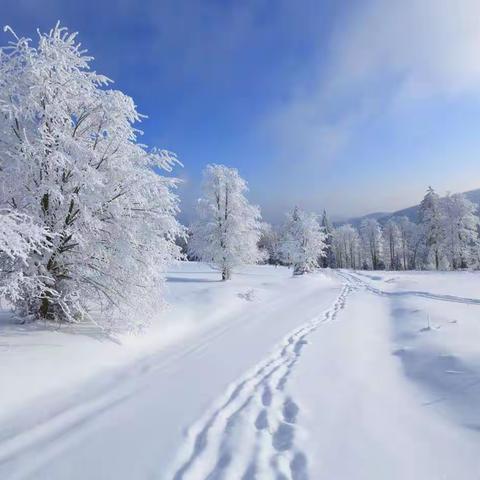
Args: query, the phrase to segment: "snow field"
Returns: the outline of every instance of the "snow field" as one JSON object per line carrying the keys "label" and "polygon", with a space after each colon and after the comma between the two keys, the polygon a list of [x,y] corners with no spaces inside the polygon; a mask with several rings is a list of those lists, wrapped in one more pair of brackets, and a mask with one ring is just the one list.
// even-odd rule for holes
{"label": "snow field", "polygon": [[[480,408],[479,303],[474,290],[480,291],[480,276],[469,273],[323,271],[293,279],[288,269],[262,266],[244,268],[229,282],[218,282],[219,274],[200,263],[183,263],[168,275],[170,308],[148,336],[122,337],[117,344],[96,337],[37,329],[27,336],[21,335],[7,322],[2,331],[3,357],[7,363],[15,357],[17,370],[28,379],[29,369],[40,377],[33,387],[13,375],[0,377],[5,391],[0,447],[0,479],[80,479],[251,480],[315,480],[319,478],[381,480],[479,480]],[[64,384],[46,381],[42,390],[41,376],[51,375],[53,365]],[[79,358],[89,352],[85,363],[65,362],[69,354]],[[16,408],[12,400],[24,393],[26,400]],[[60,347],[50,348],[54,338]]]}

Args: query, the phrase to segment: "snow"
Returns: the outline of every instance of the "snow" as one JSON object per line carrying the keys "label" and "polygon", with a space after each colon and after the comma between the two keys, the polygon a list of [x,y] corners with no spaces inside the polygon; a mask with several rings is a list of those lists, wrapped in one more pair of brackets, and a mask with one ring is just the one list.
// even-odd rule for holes
{"label": "snow", "polygon": [[[474,422],[480,421],[480,389],[468,388],[471,378],[463,377],[460,382],[466,389],[459,392],[458,377],[449,374],[452,364],[443,361],[448,350],[448,331],[440,341],[444,349],[432,351],[432,336],[421,332],[422,324],[419,317],[411,320],[410,313],[421,301],[425,310],[432,312],[437,307],[434,301],[408,296],[391,297],[368,294],[361,288],[347,297],[346,307],[335,323],[328,324],[313,334],[310,340],[311,348],[306,349],[290,384],[291,392],[301,392],[299,425],[308,426],[308,434],[301,447],[309,461],[310,478],[361,479],[478,479],[480,464],[478,453],[480,438]],[[466,413],[466,403],[472,416],[466,423],[457,418]],[[458,312],[458,304],[450,309],[442,302],[443,311]],[[477,353],[476,376],[480,371],[480,358]],[[480,337],[480,330],[477,325],[476,334],[477,344]],[[466,375],[465,369],[460,367],[460,375]],[[457,399],[449,405],[452,396]],[[452,324],[452,329],[462,327]]]}
{"label": "snow", "polygon": [[230,282],[220,282],[218,273],[201,263],[184,262],[167,275],[169,309],[154,318],[148,334],[107,339],[93,328],[57,329],[12,324],[4,313],[0,330],[0,479],[7,479],[206,479],[379,479],[439,479],[474,480],[480,477],[480,354],[479,345],[480,274],[467,272],[379,272],[323,271],[297,277],[284,267],[250,266],[237,271]]}

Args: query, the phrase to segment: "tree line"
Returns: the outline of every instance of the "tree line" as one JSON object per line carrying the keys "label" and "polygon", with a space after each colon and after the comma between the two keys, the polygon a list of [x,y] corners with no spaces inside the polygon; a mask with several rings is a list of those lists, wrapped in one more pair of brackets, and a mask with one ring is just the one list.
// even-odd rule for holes
{"label": "tree line", "polygon": [[244,196],[246,184],[236,170],[217,165],[207,166],[204,184],[204,195],[199,201],[199,219],[192,225],[187,250],[192,257],[218,265],[224,279],[228,279],[234,266],[255,261],[292,266],[295,275],[305,273],[320,267],[374,270],[422,270],[426,269],[449,270],[476,268],[480,265],[479,219],[476,213],[477,207],[462,194],[449,194],[441,198],[430,186],[419,206],[417,223],[404,216],[390,218],[383,226],[374,218],[365,218],[357,228],[349,224],[333,227],[325,211],[320,219],[316,214],[305,212],[296,207],[288,214],[283,225],[274,226],[261,222],[259,207],[251,207]]}
{"label": "tree line", "polygon": [[364,219],[358,229],[346,224],[333,229],[325,218],[324,225],[329,234],[329,248],[331,253],[325,265],[334,268],[347,268],[373,270],[383,269],[394,270],[423,270],[427,269],[446,270],[454,270],[470,268],[477,268],[480,264],[479,219],[476,213],[478,207],[461,194],[456,194],[440,197],[430,186],[419,206],[416,223],[404,216],[390,218],[383,226],[375,219]]}

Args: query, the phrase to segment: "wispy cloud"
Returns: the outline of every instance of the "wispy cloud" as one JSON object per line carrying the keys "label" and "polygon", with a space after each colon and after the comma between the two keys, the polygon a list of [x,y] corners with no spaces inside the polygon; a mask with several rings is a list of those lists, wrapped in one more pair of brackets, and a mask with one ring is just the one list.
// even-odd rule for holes
{"label": "wispy cloud", "polygon": [[292,87],[291,95],[268,114],[263,125],[279,143],[278,147],[284,156],[291,157],[300,152],[309,162],[328,163],[347,145],[356,127],[371,118],[393,110],[404,102],[416,101],[434,96],[453,96],[480,92],[480,2],[476,0],[422,0],[405,0],[398,2],[383,0],[368,0],[360,2],[347,13],[338,17],[333,34],[327,39],[318,31],[317,52],[311,59],[310,68],[303,84],[296,82]]}
{"label": "wispy cloud", "polygon": [[331,81],[343,87],[351,86],[359,82],[371,81],[377,77],[397,79],[400,92],[417,96],[443,94],[459,94],[480,89],[480,60],[478,54],[480,42],[480,3],[476,0],[424,0],[420,2],[416,0],[404,0],[400,2],[394,2],[383,0],[369,0],[354,10],[345,25],[340,25],[336,32],[333,45],[337,53],[332,69]]}
{"label": "wispy cloud", "polygon": [[[437,180],[439,188],[449,185],[447,177],[452,178],[452,166],[447,164],[457,151],[458,163],[470,156],[475,143],[460,135],[454,138],[443,135],[452,127],[448,117],[435,118],[435,112],[453,108],[458,110],[457,123],[462,111],[480,98],[480,2],[476,0],[401,0],[364,0],[337,7],[332,18],[333,28],[327,33],[318,29],[312,40],[314,45],[300,76],[292,79],[289,92],[260,120],[259,131],[270,139],[276,154],[276,164],[283,173],[290,165],[289,185],[308,199],[308,207],[324,205],[339,213],[395,208],[417,201],[427,183]],[[474,173],[465,160],[465,170],[458,168],[455,174],[455,188],[473,188]],[[443,172],[443,183],[431,171],[436,158],[436,172]],[[380,182],[385,186],[384,190],[371,194]],[[419,118],[431,123],[426,128]],[[272,178],[277,170],[272,168]]]}

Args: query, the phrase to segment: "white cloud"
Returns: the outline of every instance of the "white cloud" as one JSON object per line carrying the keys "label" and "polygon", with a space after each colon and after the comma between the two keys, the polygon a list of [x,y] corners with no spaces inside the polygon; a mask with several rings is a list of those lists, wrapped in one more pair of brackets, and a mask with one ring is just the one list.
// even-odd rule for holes
{"label": "white cloud", "polygon": [[458,94],[480,89],[480,2],[476,0],[404,0],[400,1],[370,0],[354,13],[344,25],[339,25],[333,44],[336,52],[336,61],[333,66],[331,81],[338,82],[342,85],[351,85],[356,82],[368,80],[378,76],[392,76],[397,78],[404,92],[415,94]]}
{"label": "white cloud", "polygon": [[[289,199],[298,196],[304,199],[307,208],[325,206],[334,213],[365,213],[372,210],[396,209],[416,203],[426,184],[432,183],[444,190],[460,191],[476,188],[477,169],[468,164],[467,157],[475,153],[480,144],[472,139],[466,152],[460,140],[413,137],[407,123],[418,114],[429,118],[429,107],[446,105],[454,109],[457,101],[460,108],[480,96],[480,0],[360,0],[346,10],[339,8],[333,18],[335,23],[331,33],[317,32],[315,55],[291,88],[289,96],[266,115],[258,131],[270,139],[275,149],[275,168],[271,169],[271,181],[282,186],[282,198]],[[372,179],[365,172],[367,165],[351,160],[362,159],[379,167],[371,171]],[[441,155],[444,150],[452,153],[454,160]],[[437,165],[435,172],[431,171],[431,164]],[[289,188],[289,196],[285,197],[285,188]],[[393,140],[398,148],[388,145]],[[452,163],[458,167],[452,173]]]}
{"label": "white cloud", "polygon": [[292,86],[290,98],[268,114],[263,126],[275,141],[281,156],[290,160],[297,155],[312,164],[324,165],[332,161],[348,142],[356,128],[372,116],[390,113],[405,101],[416,101],[424,97],[461,95],[480,92],[480,0],[368,0],[360,2],[343,16],[339,16],[330,38],[322,38],[322,32],[318,32],[318,51],[306,75],[305,84]]}

